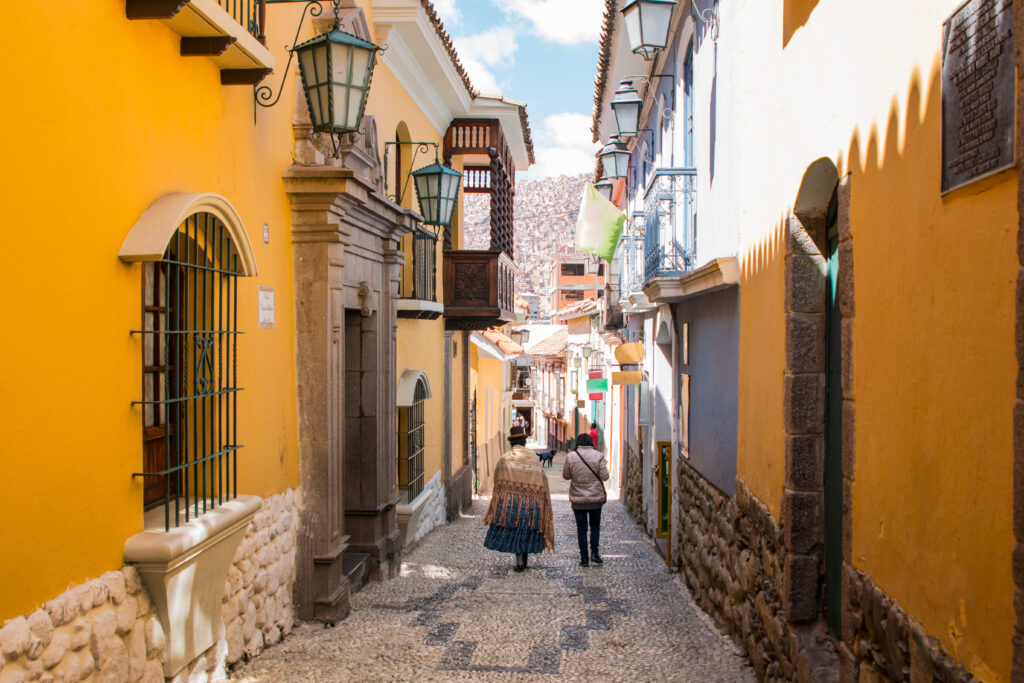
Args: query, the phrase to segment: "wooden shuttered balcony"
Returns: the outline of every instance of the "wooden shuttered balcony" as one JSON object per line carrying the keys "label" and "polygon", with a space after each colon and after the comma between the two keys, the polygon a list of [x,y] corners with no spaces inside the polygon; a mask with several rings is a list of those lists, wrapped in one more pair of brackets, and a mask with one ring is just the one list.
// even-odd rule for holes
{"label": "wooden shuttered balcony", "polygon": [[446,321],[446,329],[479,330],[506,323],[515,320],[514,307],[514,287],[515,269],[512,261],[502,250],[445,250],[444,255],[444,313]]}

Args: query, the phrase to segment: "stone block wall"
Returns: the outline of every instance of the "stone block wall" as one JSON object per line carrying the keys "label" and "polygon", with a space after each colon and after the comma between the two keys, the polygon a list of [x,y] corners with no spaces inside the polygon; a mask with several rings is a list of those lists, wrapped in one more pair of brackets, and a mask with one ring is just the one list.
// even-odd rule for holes
{"label": "stone block wall", "polygon": [[965,683],[978,681],[946,652],[937,640],[929,636],[917,622],[908,617],[904,610],[880,589],[868,575],[844,565],[843,591],[844,601],[842,633],[843,680],[876,681],[940,681],[944,683]]}
{"label": "stone block wall", "polygon": [[625,446],[626,472],[626,480],[624,489],[622,493],[622,501],[631,515],[638,521],[642,521],[642,461],[639,450],[634,442],[627,442]]}
{"label": "stone block wall", "polygon": [[127,566],[119,571],[113,571],[79,585],[51,600],[27,616],[20,616],[7,621],[0,630],[0,683],[20,683],[24,681],[77,681],[86,679],[118,682],[163,681],[164,633],[154,607],[142,585],[140,577],[133,567]]}
{"label": "stone block wall", "polygon": [[[296,620],[293,602],[293,590],[296,572],[296,543],[299,518],[299,494],[292,489],[264,500],[260,510],[256,514],[234,556],[233,565],[229,570],[221,613],[225,631],[225,657],[227,666],[256,655],[266,647],[277,643],[290,632]],[[207,660],[213,662],[219,660],[219,656],[210,657],[208,652]]]}
{"label": "stone block wall", "polygon": [[[681,550],[676,559],[696,601],[721,627],[739,641],[745,649],[761,681],[821,680],[864,681],[940,681],[944,683],[965,683],[976,680],[864,573],[844,565],[842,643],[836,643],[820,621],[804,625],[792,624],[785,613],[786,563],[785,530],[776,522],[769,509],[755,497],[738,477],[736,495],[730,498],[711,485],[683,459],[677,465],[675,499],[677,518],[673,541]],[[807,580],[818,581],[818,568]]]}
{"label": "stone block wall", "polygon": [[[115,682],[163,682],[166,638],[157,612],[133,566],[126,566],[79,585],[54,598],[30,614],[9,619],[0,628],[0,683],[95,680]],[[299,496],[290,490],[264,500],[237,551],[228,575],[222,608],[224,637],[174,677],[174,681],[225,679],[227,667],[276,643],[290,632],[295,622],[292,593],[295,577],[295,557]]]}

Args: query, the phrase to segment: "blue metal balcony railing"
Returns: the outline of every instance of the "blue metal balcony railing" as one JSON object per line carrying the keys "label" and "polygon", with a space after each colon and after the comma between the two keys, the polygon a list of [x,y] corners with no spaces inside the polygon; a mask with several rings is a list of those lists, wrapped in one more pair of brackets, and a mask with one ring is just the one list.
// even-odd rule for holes
{"label": "blue metal balcony railing", "polygon": [[692,270],[695,266],[696,170],[692,168],[666,168],[655,170],[644,197],[644,281],[647,282],[654,278],[680,276]]}

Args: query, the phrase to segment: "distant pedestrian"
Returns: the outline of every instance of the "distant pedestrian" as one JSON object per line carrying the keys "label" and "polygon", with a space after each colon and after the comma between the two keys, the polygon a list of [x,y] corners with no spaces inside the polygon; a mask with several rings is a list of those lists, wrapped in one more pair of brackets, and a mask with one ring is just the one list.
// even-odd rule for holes
{"label": "distant pedestrian", "polygon": [[591,429],[589,433],[592,443],[591,445],[596,448],[599,442],[599,430],[598,425],[594,424]]}
{"label": "distant pedestrian", "polygon": [[[591,435],[584,433],[577,437],[575,450],[567,454],[564,461],[562,477],[570,481],[569,498],[575,515],[580,553],[580,566],[589,566],[590,562],[598,565],[603,564],[599,549],[601,509],[607,500],[607,495],[603,482],[608,480],[610,476],[604,455],[594,448]],[[589,527],[589,556],[588,553],[588,525]]]}
{"label": "distant pedestrian", "polygon": [[516,415],[516,416],[513,422],[513,426],[517,427],[521,427],[525,429],[525,417],[520,413]]}
{"label": "distant pedestrian", "polygon": [[483,522],[490,525],[483,544],[487,549],[516,554],[515,570],[521,572],[527,567],[528,554],[554,549],[554,531],[552,507],[547,479],[533,450],[525,448],[526,432],[522,426],[512,426],[508,439],[513,448],[499,460],[495,468],[493,490],[489,506]]}

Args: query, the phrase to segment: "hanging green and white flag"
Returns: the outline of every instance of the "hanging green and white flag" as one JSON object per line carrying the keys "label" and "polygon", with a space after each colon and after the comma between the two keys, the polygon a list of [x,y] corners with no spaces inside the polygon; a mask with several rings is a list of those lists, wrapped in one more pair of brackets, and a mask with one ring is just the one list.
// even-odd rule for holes
{"label": "hanging green and white flag", "polygon": [[625,220],[625,214],[596,190],[591,183],[587,182],[583,192],[575,233],[575,245],[579,250],[593,253],[606,261],[612,260]]}

